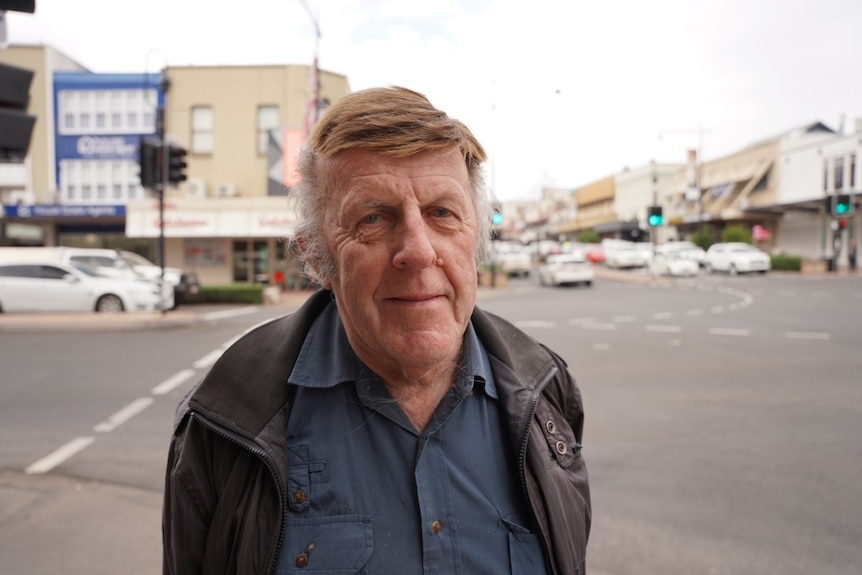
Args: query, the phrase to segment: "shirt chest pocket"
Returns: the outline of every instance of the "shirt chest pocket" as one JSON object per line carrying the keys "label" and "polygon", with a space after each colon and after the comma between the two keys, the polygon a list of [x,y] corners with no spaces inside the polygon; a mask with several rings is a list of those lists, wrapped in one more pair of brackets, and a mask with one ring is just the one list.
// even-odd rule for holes
{"label": "shirt chest pocket", "polygon": [[300,518],[288,517],[285,538],[279,557],[276,573],[280,575],[298,575],[303,574],[326,575],[350,575],[367,573],[367,564],[373,552],[373,534],[371,517],[366,515],[343,515],[314,518]]}

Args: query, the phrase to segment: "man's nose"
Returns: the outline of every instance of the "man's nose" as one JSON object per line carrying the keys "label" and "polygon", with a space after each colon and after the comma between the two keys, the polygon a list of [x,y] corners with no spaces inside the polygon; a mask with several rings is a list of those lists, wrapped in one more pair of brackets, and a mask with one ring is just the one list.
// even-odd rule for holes
{"label": "man's nose", "polygon": [[432,265],[436,260],[436,251],[432,243],[427,223],[424,217],[418,215],[405,218],[396,231],[395,245],[396,249],[393,259],[393,263],[397,269],[423,269]]}

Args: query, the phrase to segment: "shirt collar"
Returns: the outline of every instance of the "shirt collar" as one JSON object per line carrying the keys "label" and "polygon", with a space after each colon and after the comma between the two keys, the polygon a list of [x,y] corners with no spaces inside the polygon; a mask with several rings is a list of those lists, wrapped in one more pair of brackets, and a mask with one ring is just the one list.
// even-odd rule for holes
{"label": "shirt collar", "polygon": [[[372,372],[357,356],[350,345],[335,302],[331,302],[324,310],[311,327],[305,339],[293,369],[288,380],[290,384],[312,388],[329,388],[345,382],[354,382],[363,378],[372,377]],[[497,395],[487,354],[470,322],[466,328],[464,351],[460,361],[462,373],[470,374],[472,382],[482,382],[487,394],[496,399]]]}

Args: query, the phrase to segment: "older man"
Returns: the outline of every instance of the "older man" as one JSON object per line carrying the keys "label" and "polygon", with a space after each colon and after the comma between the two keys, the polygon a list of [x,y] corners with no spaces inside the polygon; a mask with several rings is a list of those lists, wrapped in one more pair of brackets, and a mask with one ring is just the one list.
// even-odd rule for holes
{"label": "older man", "polygon": [[492,212],[481,173],[486,154],[469,129],[436,108],[421,94],[402,88],[380,88],[353,93],[330,107],[303,151],[300,164],[302,181],[295,193],[303,221],[295,233],[308,274],[323,287],[299,311],[254,330],[230,348],[180,406],[167,469],[164,517],[164,573],[180,573],[571,574],[584,572],[591,511],[586,470],[581,454],[583,411],[581,396],[562,358],[504,320],[477,308],[477,266],[487,253]]}

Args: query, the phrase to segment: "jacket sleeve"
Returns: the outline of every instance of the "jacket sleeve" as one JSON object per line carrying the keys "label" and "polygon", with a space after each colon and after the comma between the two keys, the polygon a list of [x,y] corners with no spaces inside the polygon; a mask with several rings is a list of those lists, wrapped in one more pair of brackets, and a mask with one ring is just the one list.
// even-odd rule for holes
{"label": "jacket sleeve", "polygon": [[201,443],[195,443],[193,435],[201,432],[186,417],[177,428],[170,444],[166,472],[163,512],[163,575],[186,575],[203,573],[203,565],[210,514],[207,510],[208,505],[199,484],[207,482],[203,478],[207,465],[201,452]]}

